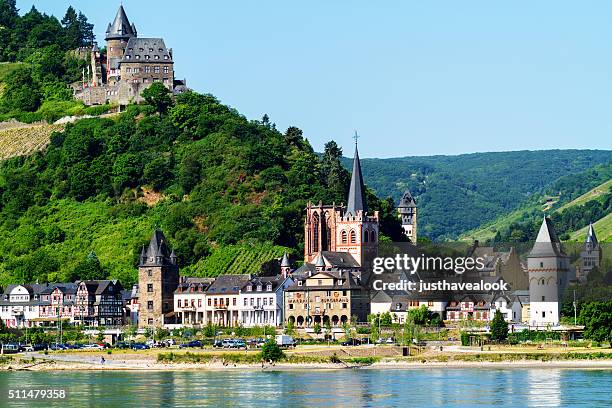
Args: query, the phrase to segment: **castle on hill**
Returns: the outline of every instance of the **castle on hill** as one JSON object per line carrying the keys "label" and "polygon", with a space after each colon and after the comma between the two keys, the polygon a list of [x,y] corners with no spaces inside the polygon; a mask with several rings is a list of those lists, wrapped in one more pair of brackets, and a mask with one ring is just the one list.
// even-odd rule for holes
{"label": "castle on hill", "polygon": [[106,48],[105,52],[95,45],[87,50],[78,50],[79,54],[85,51],[89,54],[90,62],[81,82],[73,85],[74,95],[86,105],[95,105],[109,103],[120,105],[126,105],[132,102],[139,102],[143,100],[141,96],[142,91],[155,82],[160,82],[173,93],[180,93],[187,90],[185,80],[175,80],[173,53],[172,48],[167,48],[163,38],[138,37],[136,26],[130,22],[121,4],[113,22],[108,25],[105,38],[106,42]]}

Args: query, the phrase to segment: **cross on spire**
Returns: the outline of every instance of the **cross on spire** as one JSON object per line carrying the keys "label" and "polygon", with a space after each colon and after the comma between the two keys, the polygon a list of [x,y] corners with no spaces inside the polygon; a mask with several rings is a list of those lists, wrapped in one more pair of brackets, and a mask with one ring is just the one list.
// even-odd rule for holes
{"label": "cross on spire", "polygon": [[355,144],[357,144],[359,136],[356,130],[355,131],[354,135],[353,137],[355,141]]}

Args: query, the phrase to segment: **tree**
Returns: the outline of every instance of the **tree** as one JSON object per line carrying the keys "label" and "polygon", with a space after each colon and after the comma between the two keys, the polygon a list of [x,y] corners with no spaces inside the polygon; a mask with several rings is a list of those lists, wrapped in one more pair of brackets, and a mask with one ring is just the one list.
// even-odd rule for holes
{"label": "tree", "polygon": [[41,100],[41,96],[39,88],[32,78],[32,69],[28,67],[20,67],[7,74],[3,81],[4,89],[2,100],[3,105],[9,110],[25,112],[30,112],[34,111],[39,107]]}
{"label": "tree", "polygon": [[320,324],[319,323],[315,323],[313,327],[313,331],[317,336],[321,333],[322,329]]}
{"label": "tree", "polygon": [[500,310],[497,310],[493,319],[490,326],[491,330],[491,340],[501,341],[505,340],[508,336],[508,324],[504,318]]}
{"label": "tree", "polygon": [[345,200],[348,193],[348,189],[350,178],[348,171],[343,166],[341,162],[342,154],[342,150],[335,141],[331,141],[325,144],[324,152],[321,161],[321,172],[322,182],[326,185],[328,193],[327,199],[332,201],[341,202]]}
{"label": "tree", "polygon": [[612,326],[612,301],[608,301],[604,302],[591,302],[582,305],[578,319],[579,323],[585,325],[584,337],[599,342],[608,341],[612,341],[612,333],[610,329]]}
{"label": "tree", "polygon": [[169,108],[173,105],[173,101],[171,96],[171,92],[160,82],[154,82],[153,84],[144,90],[140,95],[145,99],[146,103],[154,107],[158,113],[163,114],[167,112]]}
{"label": "tree", "polygon": [[133,338],[137,333],[137,325],[133,324],[131,325],[130,325],[126,328],[124,333],[128,338],[129,339]]}
{"label": "tree", "polygon": [[18,10],[16,7],[16,0],[0,0],[0,26],[8,28],[14,28],[15,24],[19,17]]}
{"label": "tree", "polygon": [[430,312],[427,306],[423,305],[420,307],[415,309],[411,309],[409,310],[409,314],[413,322],[417,325],[426,325],[429,317]]}
{"label": "tree", "polygon": [[102,327],[99,327],[96,337],[96,340],[100,342],[104,341],[105,337],[104,331]]}
{"label": "tree", "polygon": [[271,338],[266,341],[262,347],[261,355],[263,360],[275,362],[280,360],[285,357],[283,352],[276,342],[275,339]]}
{"label": "tree", "polygon": [[285,327],[284,332],[287,335],[294,335],[295,333],[295,327],[294,320],[290,319]]}
{"label": "tree", "polygon": [[103,269],[97,256],[93,250],[92,250],[83,261],[79,262],[72,272],[70,280],[100,280],[106,278],[106,273]]}

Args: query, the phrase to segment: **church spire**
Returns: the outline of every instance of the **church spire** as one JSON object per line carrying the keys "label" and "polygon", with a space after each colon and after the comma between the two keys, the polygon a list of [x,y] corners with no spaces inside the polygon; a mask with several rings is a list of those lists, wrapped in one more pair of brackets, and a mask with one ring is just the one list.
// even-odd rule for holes
{"label": "church spire", "polygon": [[592,223],[589,223],[588,233],[587,234],[585,242],[586,244],[590,244],[592,247],[596,247],[598,244],[598,240],[596,236],[594,228]]}
{"label": "church spire", "polygon": [[353,165],[349,194],[347,202],[346,214],[356,216],[358,211],[362,211],[365,213],[367,209],[364,193],[365,190],[363,180],[357,146],[357,140],[358,136],[355,131],[355,149]]}

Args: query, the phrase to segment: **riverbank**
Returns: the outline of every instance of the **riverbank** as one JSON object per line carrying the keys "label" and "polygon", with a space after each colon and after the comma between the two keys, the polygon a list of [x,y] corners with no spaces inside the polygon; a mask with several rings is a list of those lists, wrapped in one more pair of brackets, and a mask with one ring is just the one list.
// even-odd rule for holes
{"label": "riverbank", "polygon": [[[155,351],[140,354],[130,351],[110,354],[99,352],[28,353],[24,355],[4,356],[0,362],[0,371],[64,371],[111,370],[144,371],[201,370],[210,371],[237,370],[273,371],[294,370],[386,369],[455,368],[555,368],[582,369],[612,369],[612,350],[588,350],[558,352],[522,351],[518,352],[509,350],[477,352],[467,349],[461,351],[443,352],[431,350],[409,357],[381,355],[381,350],[369,352],[360,351],[361,356],[347,356],[345,351],[340,349],[326,352],[304,350],[287,352],[284,360],[276,363],[262,363],[259,352],[215,352],[207,350],[185,352],[177,351]],[[378,356],[371,355],[378,351]]]}

